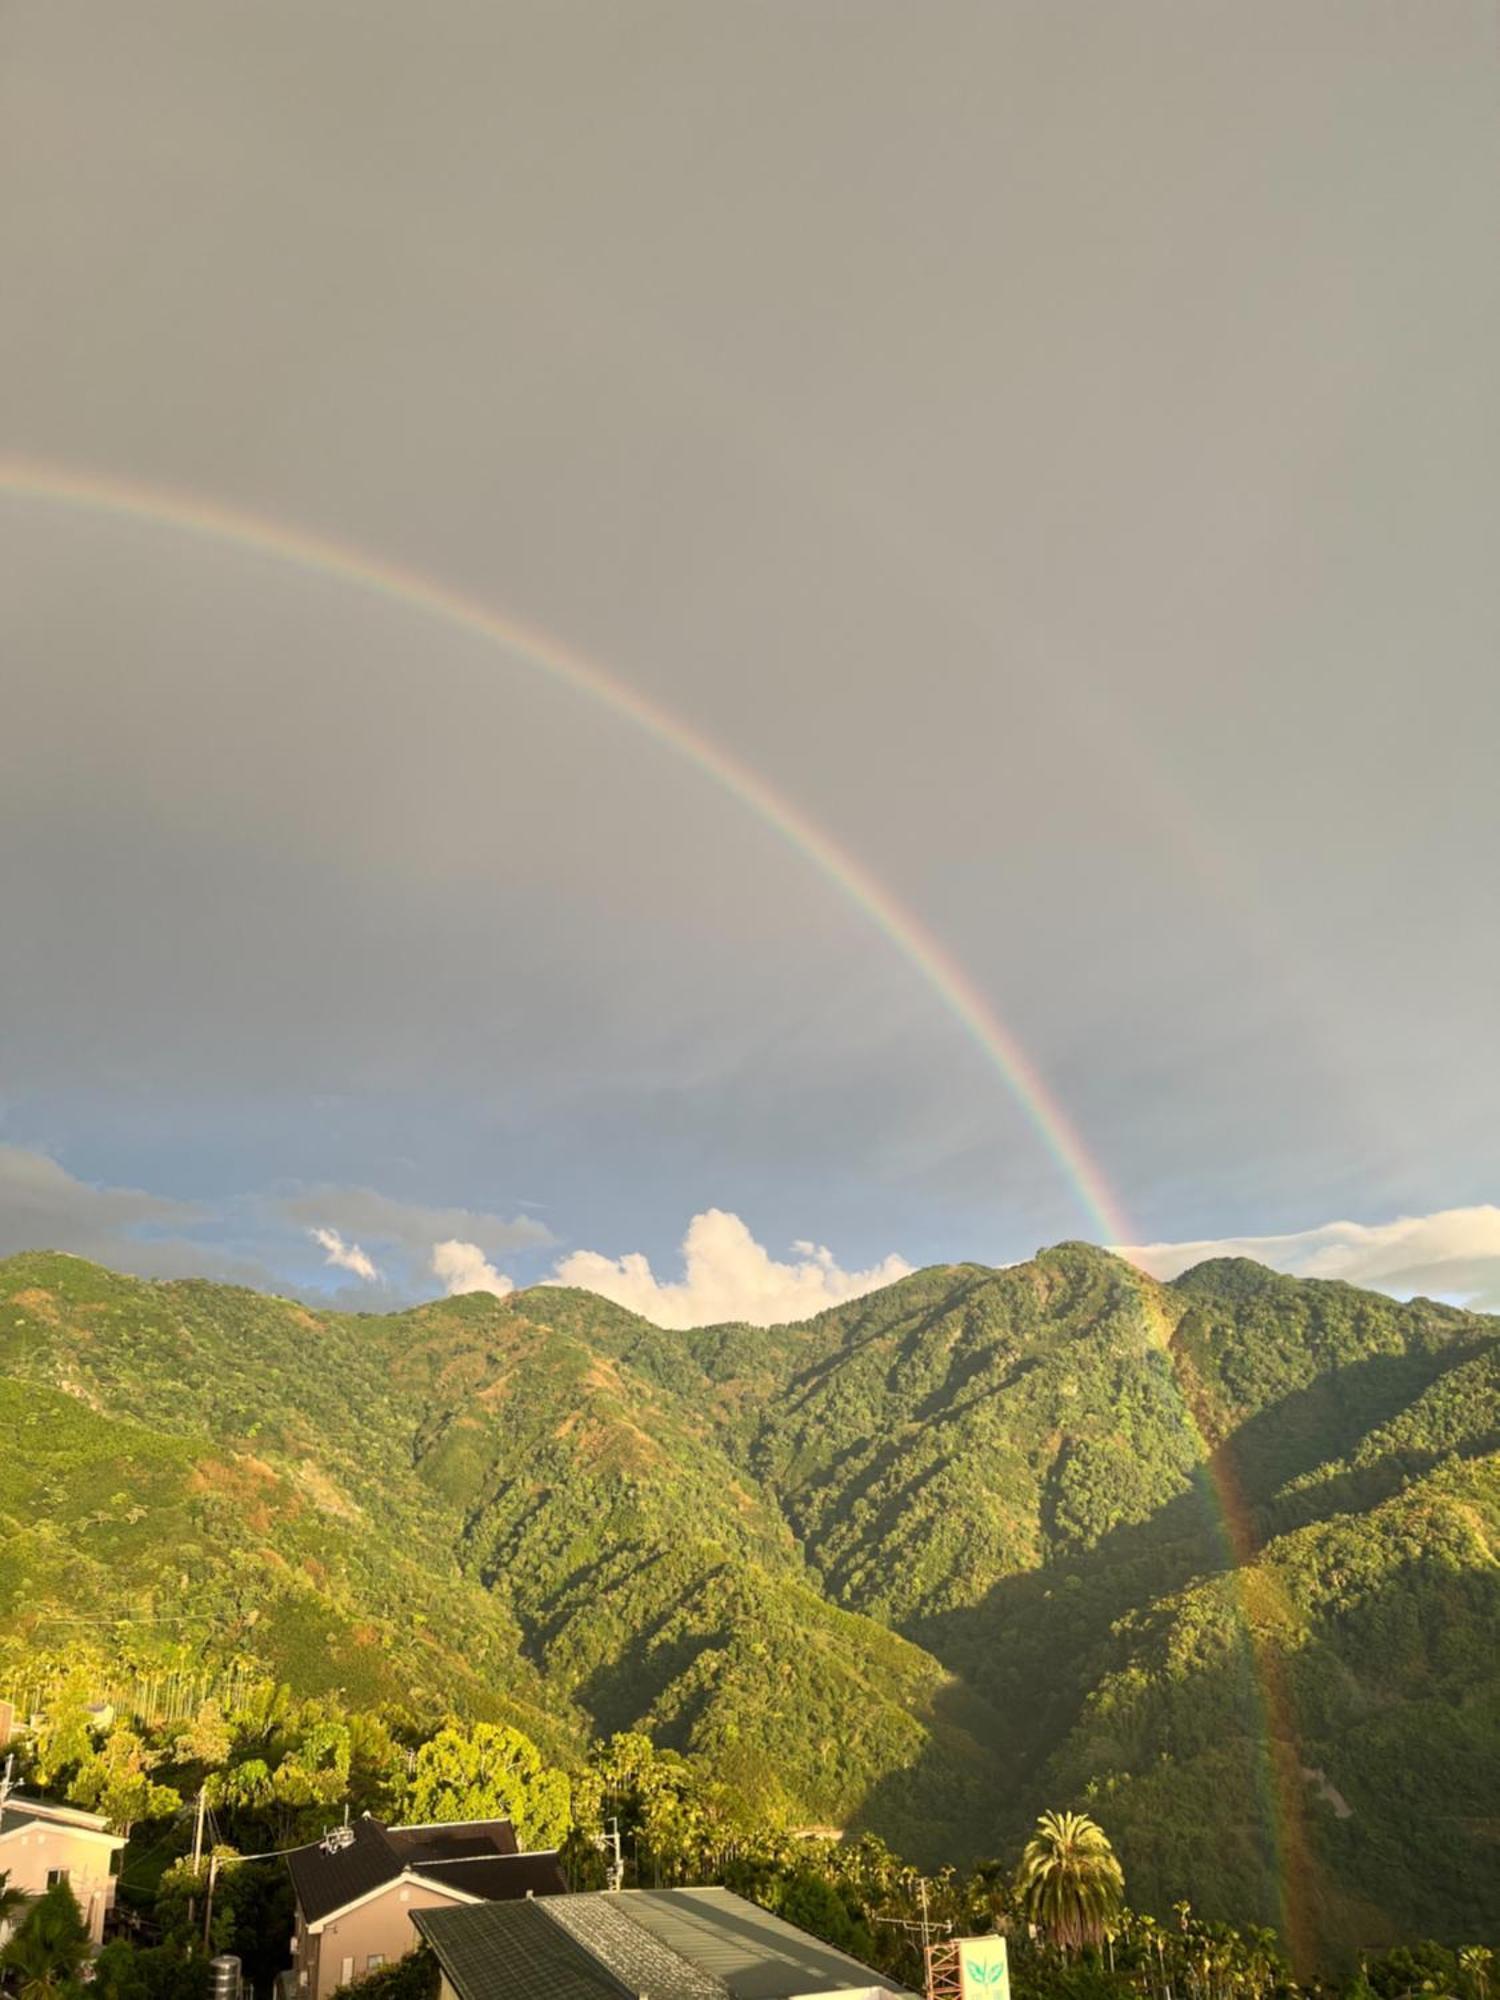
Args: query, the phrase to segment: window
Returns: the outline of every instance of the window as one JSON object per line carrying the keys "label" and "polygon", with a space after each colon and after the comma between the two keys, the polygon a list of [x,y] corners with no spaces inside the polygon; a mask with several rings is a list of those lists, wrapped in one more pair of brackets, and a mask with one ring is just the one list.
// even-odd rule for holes
{"label": "window", "polygon": [[379,1970],[386,1962],[385,1955],[381,1953],[373,1953],[368,1956],[366,1962],[366,1972],[372,1972]]}
{"label": "window", "polygon": [[47,1871],[46,1883],[48,1888],[54,1886],[60,1882],[67,1882],[70,1878],[70,1870],[66,1868],[54,1868]]}
{"label": "window", "polygon": [[340,1985],[347,1985],[352,1982],[354,1967],[354,1960],[352,1956],[344,1956],[341,1963]]}

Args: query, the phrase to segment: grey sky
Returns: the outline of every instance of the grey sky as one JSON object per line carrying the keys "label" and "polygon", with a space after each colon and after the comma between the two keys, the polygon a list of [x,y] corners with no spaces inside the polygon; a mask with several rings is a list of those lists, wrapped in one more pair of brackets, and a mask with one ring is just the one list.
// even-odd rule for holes
{"label": "grey sky", "polygon": [[[817,4],[567,5],[11,0],[0,12],[0,447],[73,467],[203,493],[395,558],[544,628],[725,745],[810,814],[940,935],[1004,1017],[1068,1109],[1144,1242],[1276,1235],[1494,1201],[1500,927],[1496,925],[1500,440],[1500,31],[1491,5]],[[381,1199],[397,1266],[436,1213],[482,1219],[468,1238],[523,1280],[572,1248],[672,1262],[690,1215],[731,1209],[780,1256],[795,1238],[830,1243],[844,1265],[1013,1255],[1092,1226],[999,1079],[869,921],[698,770],[490,646],[262,557],[0,491],[1,1142],[83,1183],[77,1249],[168,1232],[201,1262],[318,1282],[308,1203],[326,1194],[331,1229]]]}

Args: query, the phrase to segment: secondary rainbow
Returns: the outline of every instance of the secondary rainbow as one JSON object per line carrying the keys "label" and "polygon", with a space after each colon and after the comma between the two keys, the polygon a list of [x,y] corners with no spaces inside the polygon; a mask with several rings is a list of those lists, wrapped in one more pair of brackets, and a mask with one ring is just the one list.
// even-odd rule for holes
{"label": "secondary rainbow", "polygon": [[[889,940],[996,1070],[1059,1169],[1092,1230],[1106,1244],[1128,1244],[1133,1234],[1121,1208],[1057,1098],[1004,1021],[941,941],[815,820],[712,738],[552,636],[436,579],[358,546],[185,491],[13,454],[0,457],[0,495],[156,526],[239,549],[358,589],[493,644],[517,661],[604,708],[680,756],[748,810],[815,869]],[[1152,1280],[1122,1263],[1135,1282],[1149,1334],[1173,1362],[1186,1415],[1205,1443],[1222,1525],[1227,1569],[1235,1582],[1263,1719],[1270,1795],[1266,1802],[1289,1939],[1299,1959],[1308,1949],[1306,1898],[1309,1876],[1292,1713],[1280,1659],[1265,1630],[1283,1616],[1273,1578],[1252,1564],[1256,1546],[1250,1512],[1230,1470],[1213,1451],[1170,1341],[1171,1325],[1163,1296]]]}

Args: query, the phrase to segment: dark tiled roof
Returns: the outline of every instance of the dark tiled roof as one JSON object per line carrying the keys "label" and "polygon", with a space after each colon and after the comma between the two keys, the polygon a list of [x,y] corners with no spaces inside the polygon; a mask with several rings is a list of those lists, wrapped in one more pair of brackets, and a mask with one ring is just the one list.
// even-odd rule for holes
{"label": "dark tiled roof", "polygon": [[[627,1892],[607,1899],[637,1926],[713,1980],[720,1993],[728,1993],[732,2000],[791,2000],[791,1996],[881,1987],[905,1999],[905,1992],[884,1976],[721,1887]],[[590,1899],[576,1898],[548,1906],[549,1916]]]}
{"label": "dark tiled roof", "polygon": [[418,1826],[395,1826],[386,1828],[386,1835],[394,1850],[408,1857],[411,1866],[433,1861],[459,1860],[475,1856],[513,1855],[520,1851],[513,1824],[507,1818],[481,1821]]}
{"label": "dark tiled roof", "polygon": [[[516,1854],[516,1837],[510,1821],[496,1820],[416,1828],[388,1828],[368,1814],[351,1823],[352,1842],[329,1854],[320,1841],[293,1851],[287,1858],[299,1907],[306,1922],[313,1924],[395,1880],[408,1868],[426,1874],[445,1867]],[[487,1894],[476,1883],[472,1893]]]}
{"label": "dark tiled roof", "polygon": [[545,1916],[568,1933],[628,1991],[644,2000],[725,2000],[725,1985],[633,1920],[630,1908],[636,1893],[606,1894],[596,1892],[556,1899],[545,1906]]}
{"label": "dark tiled roof", "polygon": [[516,1900],[529,1896],[557,1896],[567,1894],[567,1884],[555,1853],[528,1853],[481,1856],[462,1860],[414,1864],[414,1870],[424,1879],[492,1901]]}
{"label": "dark tiled roof", "polygon": [[621,2000],[635,1997],[546,1915],[547,1904],[524,1901],[413,1911],[412,1920],[437,1955],[446,1977],[461,2000]]}
{"label": "dark tiled roof", "polygon": [[293,1851],[287,1858],[299,1908],[304,1919],[311,1924],[399,1877],[405,1865],[391,1845],[382,1824],[367,1814],[351,1823],[351,1844],[329,1854],[319,1842]]}

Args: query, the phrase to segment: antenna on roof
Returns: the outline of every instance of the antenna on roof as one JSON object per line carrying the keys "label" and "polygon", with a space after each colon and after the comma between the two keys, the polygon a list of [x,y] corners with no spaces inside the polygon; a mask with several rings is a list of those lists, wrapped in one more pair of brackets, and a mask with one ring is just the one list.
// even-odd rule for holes
{"label": "antenna on roof", "polygon": [[624,1869],[618,1816],[612,1816],[608,1824],[608,1829],[597,1836],[597,1844],[607,1857],[607,1874],[606,1887],[609,1892],[617,1892],[623,1888]]}
{"label": "antenna on roof", "polygon": [[322,1851],[331,1856],[345,1850],[355,1843],[355,1830],[348,1824],[346,1807],[346,1817],[343,1823],[327,1830],[320,1844]]}

